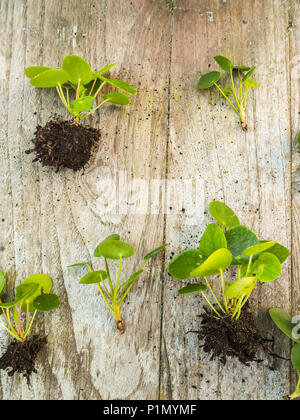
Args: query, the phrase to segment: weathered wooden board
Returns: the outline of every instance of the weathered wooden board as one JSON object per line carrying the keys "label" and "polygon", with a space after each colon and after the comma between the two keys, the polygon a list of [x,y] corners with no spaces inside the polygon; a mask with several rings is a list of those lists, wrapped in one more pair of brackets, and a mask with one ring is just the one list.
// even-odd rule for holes
{"label": "weathered wooden board", "polygon": [[[196,244],[208,221],[207,206],[211,199],[224,199],[241,216],[241,220],[265,238],[273,238],[293,249],[293,259],[286,264],[280,281],[259,289],[253,300],[261,327],[273,328],[265,313],[273,305],[299,312],[299,184],[296,134],[299,129],[300,31],[299,0],[174,0],[174,10],[169,10],[167,0],[62,0],[0,0],[0,168],[0,194],[3,204],[0,213],[0,268],[7,274],[11,288],[28,275],[38,272],[49,273],[63,302],[61,309],[38,319],[36,327],[48,335],[48,347],[38,360],[38,374],[33,376],[31,390],[22,377],[10,378],[5,372],[0,374],[0,399],[212,399],[279,399],[288,392],[294,377],[287,362],[278,362],[273,373],[268,368],[269,360],[259,366],[244,367],[231,360],[225,368],[208,358],[199,347],[197,336],[185,333],[198,327],[202,303],[197,297],[176,297],[180,284],[167,276],[170,254]],[[111,62],[119,63],[113,74],[137,86],[140,92],[127,109],[121,109],[108,106],[95,116],[90,123],[102,129],[102,141],[96,156],[84,173],[74,174],[68,171],[58,174],[31,161],[32,157],[25,154],[36,125],[47,121],[52,112],[65,113],[54,92],[33,89],[23,73],[25,67],[37,64],[58,66],[68,52],[84,56],[96,68]],[[122,309],[128,332],[120,339],[110,314],[93,289],[77,285],[83,270],[68,269],[67,264],[90,258],[97,242],[112,232],[118,232],[137,248],[134,266],[126,263],[126,274],[137,268],[144,253],[166,240],[170,244],[164,265],[161,258],[156,258],[148,268]],[[120,214],[118,207],[104,209],[106,199],[102,180],[141,179],[149,186],[153,179],[164,180],[167,175],[169,180],[193,179],[203,186],[199,193],[200,222],[194,227],[184,211],[164,215],[167,205],[161,202],[156,213],[139,209],[135,196],[126,197],[126,188],[121,184],[115,188],[124,203],[129,203],[129,214]],[[258,64],[257,77],[261,87],[250,96],[248,108],[249,133],[243,134],[235,115],[215,92],[197,92],[197,72],[215,68],[213,57],[218,53],[228,55],[237,63]],[[287,355],[290,345],[276,332],[280,339],[277,351]],[[0,350],[4,351],[8,341],[7,335],[0,331]],[[177,199],[168,183],[168,193]]]}

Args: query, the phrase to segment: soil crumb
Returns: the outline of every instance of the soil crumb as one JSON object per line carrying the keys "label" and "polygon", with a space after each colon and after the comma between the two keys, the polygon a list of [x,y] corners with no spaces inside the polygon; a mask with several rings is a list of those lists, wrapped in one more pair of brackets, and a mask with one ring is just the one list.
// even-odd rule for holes
{"label": "soil crumb", "polygon": [[252,313],[248,307],[244,307],[241,317],[235,321],[230,314],[226,314],[222,319],[218,317],[210,310],[206,308],[204,313],[201,317],[201,330],[197,331],[200,340],[205,343],[201,346],[205,352],[211,354],[211,360],[218,359],[225,365],[228,357],[235,357],[244,365],[249,366],[250,361],[260,363],[264,360],[257,359],[257,355],[260,350],[263,350],[271,356],[276,357],[273,352],[274,340],[270,333],[258,330],[255,325]]}
{"label": "soil crumb", "polygon": [[7,370],[9,376],[12,376],[16,373],[21,373],[25,378],[26,376],[28,386],[30,386],[30,377],[33,372],[36,373],[35,365],[35,361],[38,354],[44,347],[46,345],[47,341],[46,337],[40,337],[36,335],[22,343],[18,341],[14,341],[10,343],[4,355],[0,359],[0,370]]}
{"label": "soil crumb", "polygon": [[44,166],[55,167],[58,172],[60,168],[67,168],[71,169],[75,172],[85,167],[91,157],[95,145],[99,142],[100,136],[100,130],[79,124],[71,120],[65,121],[57,119],[53,119],[44,126],[37,126],[35,136],[32,140],[35,148],[26,150],[26,154],[35,153],[36,156],[33,162],[39,161]]}

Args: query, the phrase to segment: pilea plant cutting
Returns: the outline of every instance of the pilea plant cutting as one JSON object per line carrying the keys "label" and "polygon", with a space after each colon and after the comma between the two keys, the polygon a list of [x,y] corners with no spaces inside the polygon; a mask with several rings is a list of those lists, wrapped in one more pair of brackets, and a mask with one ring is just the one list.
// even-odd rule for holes
{"label": "pilea plant cutting", "polygon": [[[118,105],[128,105],[130,100],[127,94],[136,95],[137,91],[133,86],[120,80],[103,76],[117,64],[113,63],[98,71],[93,71],[89,63],[77,55],[68,55],[63,59],[62,68],[58,69],[42,66],[32,66],[25,69],[25,74],[30,80],[31,85],[38,88],[55,88],[62,103],[74,120],[69,121],[53,120],[49,121],[44,127],[38,126],[33,141],[35,147],[26,153],[36,152],[36,160],[41,161],[43,165],[56,167],[57,171],[61,167],[66,167],[76,171],[84,167],[90,158],[93,146],[99,141],[100,131],[94,128],[80,125],[80,121],[91,115],[107,102]],[[108,85],[121,91],[114,91],[103,94],[103,89]],[[102,96],[98,104],[95,102]]]}
{"label": "pilea plant cutting", "polygon": [[[291,395],[285,397],[286,400],[294,400],[300,397],[300,333],[299,335],[300,330],[299,325],[296,325],[296,323],[290,314],[283,310],[279,308],[271,308],[269,311],[271,317],[273,321],[282,332],[288,337],[292,340],[291,361],[292,365],[296,370],[298,378],[296,389]],[[299,317],[297,317],[297,318],[299,322]]]}
{"label": "pilea plant cutting", "polygon": [[35,371],[35,360],[38,353],[46,345],[46,337],[36,335],[29,339],[28,337],[31,331],[37,312],[47,312],[55,309],[60,306],[60,298],[56,295],[50,293],[52,286],[52,280],[48,275],[42,274],[38,274],[32,275],[25,279],[21,284],[16,287],[14,300],[8,302],[1,293],[3,292],[6,283],[4,274],[0,271],[0,314],[0,326],[6,330],[15,340],[10,343],[5,353],[0,359],[0,369],[10,369],[8,373],[11,377],[14,373],[23,373],[29,383],[31,373]]}
{"label": "pilea plant cutting", "polygon": [[[120,307],[126,297],[135,283],[143,272],[146,264],[149,260],[164,249],[168,245],[163,245],[148,253],[144,258],[141,268],[130,276],[127,280],[121,283],[121,279],[122,267],[124,259],[131,258],[134,254],[134,250],[133,246],[120,240],[120,236],[117,234],[113,234],[108,237],[98,245],[94,252],[95,257],[104,259],[105,270],[93,270],[91,262],[76,263],[68,267],[86,266],[89,270],[89,273],[84,276],[80,281],[80,283],[85,285],[96,284],[102,298],[109,309],[114,315],[117,328],[122,336],[125,331],[125,327],[120,312]],[[115,283],[113,281],[109,267],[108,260],[119,260],[119,266],[118,275]]]}
{"label": "pilea plant cutting", "polygon": [[[209,224],[200,240],[199,248],[185,250],[173,259],[169,265],[168,270],[171,276],[180,280],[186,280],[193,277],[203,278],[204,282],[189,284],[179,290],[180,295],[200,293],[207,303],[209,307],[202,316],[202,328],[198,333],[200,338],[204,340],[204,351],[212,354],[212,358],[219,357],[225,365],[227,356],[235,356],[243,363],[247,365],[250,361],[257,361],[256,354],[260,348],[267,348],[272,339],[262,336],[255,326],[253,316],[247,303],[251,294],[258,283],[264,283],[273,281],[281,275],[281,265],[289,255],[289,251],[283,246],[274,241],[259,240],[256,234],[246,227],[241,225],[237,216],[227,205],[218,201],[212,201],[209,207],[210,213],[217,223]],[[232,266],[228,279],[225,279],[225,270]],[[209,277],[219,275],[219,281],[214,277],[209,281]],[[217,297],[219,288],[221,292],[221,298]],[[235,275],[231,272],[236,271]]]}
{"label": "pilea plant cutting", "polygon": [[[218,71],[212,71],[201,76],[198,85],[198,89],[207,89],[215,86],[230,105],[239,116],[243,130],[247,132],[248,126],[246,116],[246,110],[248,94],[251,88],[257,88],[258,86],[257,82],[251,77],[257,67],[239,66],[233,65],[232,61],[225,57],[220,55],[219,55],[214,57],[214,58],[219,65],[225,72],[230,74],[230,86],[221,87],[218,83],[221,78],[221,73]],[[236,77],[237,75],[237,82],[235,81]],[[234,97],[231,101],[230,97]]]}

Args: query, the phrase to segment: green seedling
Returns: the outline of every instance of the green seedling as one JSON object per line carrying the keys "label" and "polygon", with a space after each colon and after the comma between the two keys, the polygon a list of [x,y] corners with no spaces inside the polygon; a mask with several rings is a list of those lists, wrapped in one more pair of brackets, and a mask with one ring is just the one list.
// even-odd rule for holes
{"label": "green seedling", "polygon": [[0,314],[2,311],[2,317],[0,317],[0,325],[13,337],[20,342],[24,342],[31,330],[37,312],[47,312],[55,309],[60,306],[60,298],[56,295],[50,293],[52,286],[52,280],[48,275],[42,274],[35,274],[25,279],[21,284],[16,287],[15,298],[12,302],[6,302],[1,295],[6,282],[3,272],[0,272]]}
{"label": "green seedling", "polygon": [[[263,283],[273,281],[281,275],[281,265],[289,255],[289,251],[283,246],[274,241],[259,240],[255,233],[240,224],[239,219],[231,209],[223,203],[218,201],[212,201],[209,207],[210,213],[217,222],[208,225],[200,241],[199,248],[185,250],[173,259],[168,268],[169,274],[176,279],[185,280],[195,277],[202,277],[206,283],[191,284],[179,290],[178,294],[185,294],[200,293],[217,316],[221,318],[230,313],[235,320],[240,318],[241,312],[258,282]],[[218,299],[216,289],[211,285],[217,281],[214,277],[211,283],[208,277],[219,275],[222,293],[222,299]],[[226,281],[224,273],[230,266],[237,270],[236,281]],[[213,298],[214,305],[206,294],[208,290]]]}
{"label": "green seedling", "polygon": [[[257,88],[258,86],[257,82],[251,77],[257,67],[239,66],[234,66],[232,62],[226,57],[218,55],[219,56],[214,57],[221,69],[230,74],[230,86],[221,87],[218,83],[221,77],[221,73],[218,71],[212,71],[206,74],[202,75],[198,83],[198,89],[207,89],[214,86],[218,89],[220,93],[227,101],[237,114],[239,115],[243,130],[248,131],[248,126],[246,118],[246,110],[248,94],[251,88]],[[237,82],[234,80],[237,74]],[[230,98],[232,96],[232,101]]]}
{"label": "green seedling", "polygon": [[293,322],[294,320],[290,314],[281,309],[277,308],[271,308],[269,311],[272,320],[283,333],[292,340],[291,360],[292,366],[296,369],[298,377],[298,381],[296,389],[294,393],[284,398],[290,400],[294,400],[300,397],[300,346],[299,325],[295,325],[299,320],[299,316],[297,321]]}
{"label": "green seedling", "polygon": [[[68,55],[63,60],[61,69],[55,69],[43,66],[32,66],[25,69],[25,75],[30,78],[30,82],[34,87],[43,88],[56,88],[59,97],[66,108],[72,116],[80,123],[81,120],[91,115],[107,102],[119,105],[128,105],[130,101],[129,97],[123,93],[114,91],[103,95],[97,106],[92,106],[103,89],[105,85],[109,85],[131,95],[136,95],[137,91],[134,87],[127,83],[117,79],[107,78],[103,75],[116,65],[115,63],[109,65],[98,71],[93,72],[89,63],[82,58],[76,55]],[[73,98],[71,97],[73,91]]]}
{"label": "green seedling", "polygon": [[[131,258],[134,254],[134,249],[131,245],[120,240],[120,235],[114,234],[108,237],[98,245],[94,252],[94,258],[104,258],[105,270],[93,270],[91,262],[86,262],[74,264],[69,266],[70,267],[86,266],[89,270],[89,273],[84,276],[80,281],[80,284],[90,285],[91,284],[96,284],[99,290],[100,294],[108,308],[114,315],[117,327],[120,333],[122,335],[125,331],[124,323],[120,314],[120,307],[122,303],[135,283],[143,272],[146,264],[149,260],[164,249],[167,245],[160,246],[145,256],[141,268],[130,276],[125,282],[121,283],[121,279],[122,267],[124,259]],[[113,282],[110,272],[108,260],[119,260],[119,268],[117,278],[115,282]]]}

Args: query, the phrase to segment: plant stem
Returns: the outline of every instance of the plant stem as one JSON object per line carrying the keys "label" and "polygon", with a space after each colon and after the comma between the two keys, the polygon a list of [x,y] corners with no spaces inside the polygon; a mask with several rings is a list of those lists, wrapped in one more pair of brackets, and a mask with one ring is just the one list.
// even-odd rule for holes
{"label": "plant stem", "polygon": [[92,93],[95,86],[95,84],[97,80],[97,78],[96,78],[93,83],[92,87],[89,93],[89,95],[90,97]]}
{"label": "plant stem", "polygon": [[124,334],[125,330],[125,329],[122,318],[120,314],[120,307],[119,305],[115,305],[114,308],[114,312],[117,328],[119,331],[120,335]]}
{"label": "plant stem", "polygon": [[227,96],[220,87],[217,83],[214,83],[214,85],[218,88],[221,93],[225,98],[231,106],[235,111],[238,115],[239,114],[239,110],[236,107]]}
{"label": "plant stem", "polygon": [[216,313],[219,318],[223,318],[222,317],[219,313],[214,307],[209,300],[204,292],[201,292],[204,298],[212,310]]}
{"label": "plant stem", "polygon": [[37,310],[35,310],[33,315],[29,326],[28,329],[25,330],[24,337],[23,336],[24,340],[25,340],[25,339],[28,335],[32,327],[35,317],[37,313]]}
{"label": "plant stem", "polygon": [[295,392],[288,397],[286,398],[289,400],[294,400],[298,398],[300,398],[300,371],[297,371],[298,377],[298,381],[297,386]]}
{"label": "plant stem", "polygon": [[122,268],[122,257],[120,257],[119,269],[116,285],[114,289],[113,300],[113,306],[115,306],[119,289],[119,285],[120,279]]}
{"label": "plant stem", "polygon": [[204,277],[204,278],[209,289],[217,304],[219,306],[223,313],[227,313],[226,312],[221,304],[217,298],[207,278],[208,277]]}
{"label": "plant stem", "polygon": [[23,302],[24,301],[21,301],[18,312],[18,329],[20,338],[24,337],[23,336],[23,333],[21,325],[21,310]]}
{"label": "plant stem", "polygon": [[222,291],[222,292],[224,303],[225,309],[227,314],[229,312],[227,300],[225,293],[225,283],[224,274],[223,270],[220,270],[221,277]]}
{"label": "plant stem", "polygon": [[253,256],[250,256],[248,265],[246,273],[246,277],[245,275],[246,278],[248,274],[252,263]]}
{"label": "plant stem", "polygon": [[19,341],[21,342],[25,341],[22,339],[16,334],[8,328],[5,324],[0,321],[0,326],[1,326],[10,334]]}
{"label": "plant stem", "polygon": [[113,312],[114,312],[113,308],[111,306],[108,302],[105,296],[99,283],[97,283],[97,285],[101,295],[109,309]]}
{"label": "plant stem", "polygon": [[81,119],[83,119],[93,114],[93,113],[107,102],[110,100],[108,99],[107,99],[103,101],[91,111],[83,116]]}
{"label": "plant stem", "polygon": [[233,94],[238,107],[240,110],[240,104],[236,93],[234,81],[233,76],[233,72],[231,69],[230,73],[231,81],[233,90]]}
{"label": "plant stem", "polygon": [[104,81],[100,86],[96,92],[94,96],[95,100],[97,96],[106,84],[107,82]]}
{"label": "plant stem", "polygon": [[108,275],[108,278],[111,290],[111,294],[113,295],[113,290],[114,290],[112,282],[109,268],[108,263],[106,257],[105,260],[106,271]]}

